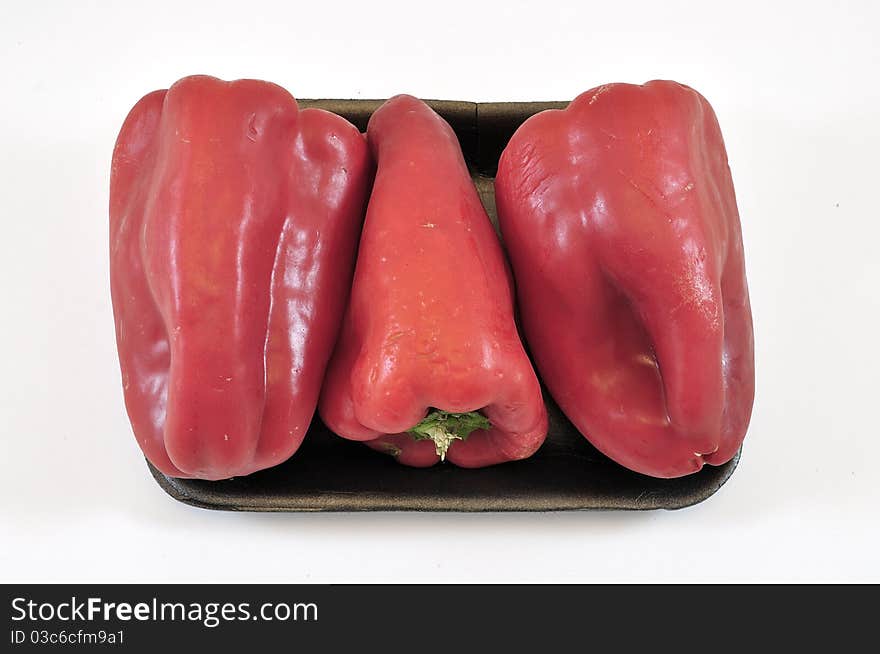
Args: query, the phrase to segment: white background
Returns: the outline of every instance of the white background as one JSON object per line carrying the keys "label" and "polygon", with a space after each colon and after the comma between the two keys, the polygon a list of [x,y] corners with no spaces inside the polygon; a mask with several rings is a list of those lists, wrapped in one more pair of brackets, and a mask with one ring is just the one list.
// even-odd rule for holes
{"label": "white background", "polygon": [[[241,1],[196,4],[177,2],[3,3],[0,12],[0,343],[0,581],[661,581],[880,580],[880,466],[878,318],[880,188],[880,5],[872,2],[602,2],[447,1],[434,3]],[[721,492],[696,507],[676,512],[479,515],[412,514],[262,515],[209,512],[174,503],[151,480],[130,431],[122,401],[108,286],[107,198],[111,148],[126,112],[141,95],[191,73],[271,79],[300,97],[385,97],[400,92],[435,98],[482,100],[568,99],[598,83],[671,78],[696,87],[714,104],[724,132],[739,199],[756,331],[757,399],[741,465]]]}

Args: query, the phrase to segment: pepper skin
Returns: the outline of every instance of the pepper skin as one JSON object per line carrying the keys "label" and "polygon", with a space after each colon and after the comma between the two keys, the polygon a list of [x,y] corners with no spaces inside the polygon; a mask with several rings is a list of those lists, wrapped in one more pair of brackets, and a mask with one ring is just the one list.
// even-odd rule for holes
{"label": "pepper skin", "polygon": [[547,418],[539,383],[521,343],[514,320],[512,283],[501,246],[473,185],[456,137],[449,126],[423,102],[404,94],[388,101],[371,116],[366,134],[378,167],[363,230],[348,312],[324,384],[319,410],[323,421],[337,434],[393,455],[403,464],[421,467],[436,464],[449,443],[439,439],[414,440],[413,431],[429,432],[439,423],[428,413],[430,408],[467,416],[448,416],[466,433],[485,415],[492,428],[475,430],[464,440],[452,440],[447,459],[462,467],[480,467],[531,456],[546,438]]}
{"label": "pepper skin", "polygon": [[344,311],[373,167],[363,134],[342,118],[316,109],[299,111],[295,100],[280,86],[255,80],[226,81],[194,75],[144,97],[131,111],[120,132],[113,155],[110,197],[110,244],[111,288],[126,407],[138,442],[149,461],[168,476],[218,479],[247,474],[282,462],[298,450],[313,415],[323,376]]}
{"label": "pepper skin", "polygon": [[643,85],[611,84],[583,93],[564,110],[542,112],[523,123],[503,152],[496,179],[496,197],[501,228],[513,267],[526,338],[544,382],[568,418],[601,452],[630,469],[657,477],[679,477],[730,460],[739,449],[749,423],[754,394],[753,329],[745,274],[740,222],[723,140],[713,109],[698,92],[673,82],[655,81]]}

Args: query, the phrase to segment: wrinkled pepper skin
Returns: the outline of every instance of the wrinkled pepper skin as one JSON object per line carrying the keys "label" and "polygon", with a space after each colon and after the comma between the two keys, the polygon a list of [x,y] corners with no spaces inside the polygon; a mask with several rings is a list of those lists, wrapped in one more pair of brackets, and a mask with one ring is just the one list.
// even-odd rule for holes
{"label": "wrinkled pepper skin", "polygon": [[643,85],[611,84],[584,93],[563,110],[542,112],[522,124],[502,154],[496,180],[496,198],[504,241],[511,258],[526,339],[545,384],[569,419],[603,453],[632,470],[658,477],[678,477],[731,460],[742,443],[750,417],[754,393],[753,328],[745,273],[740,222],[724,144],[713,109],[698,92],[673,82],[657,81]]}
{"label": "wrinkled pepper skin", "polygon": [[340,117],[317,110],[299,111],[295,99],[275,84],[252,80],[229,82],[196,75],[144,97],[131,111],[121,130],[113,154],[110,197],[110,246],[111,288],[126,407],[139,445],[148,459],[167,476],[212,479],[243,475],[281,463],[297,450],[313,416],[323,376],[344,311],[373,168],[363,134]]}
{"label": "wrinkled pepper skin", "polygon": [[490,421],[492,429],[479,429],[452,443],[446,457],[457,466],[480,467],[528,457],[536,451],[546,437],[547,417],[539,384],[514,323],[512,282],[501,246],[471,180],[455,134],[443,120],[421,101],[404,95],[389,99],[370,119],[366,135],[378,167],[361,239],[350,302],[340,338],[328,369],[319,409],[323,421],[336,433],[395,456],[400,463],[421,468],[439,462],[438,451],[430,440],[415,441],[408,431],[425,418],[429,408],[462,413],[478,411]]}

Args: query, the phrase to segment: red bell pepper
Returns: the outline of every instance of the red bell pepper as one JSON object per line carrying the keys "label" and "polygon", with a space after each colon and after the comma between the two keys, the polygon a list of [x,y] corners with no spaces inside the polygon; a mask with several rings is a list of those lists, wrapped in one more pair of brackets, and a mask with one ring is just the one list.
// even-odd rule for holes
{"label": "red bell pepper", "polygon": [[657,81],[641,86],[614,83],[583,93],[564,110],[542,112],[522,124],[502,154],[496,180],[496,197],[502,233],[513,265],[526,338],[544,382],[566,415],[599,450],[626,467],[656,477],[675,477],[730,460],[739,449],[749,422],[754,393],[753,329],[745,274],[740,222],[722,136],[713,109],[698,92],[673,82]]}
{"label": "red bell pepper", "polygon": [[338,116],[318,110],[299,111],[295,100],[280,86],[248,79],[229,83],[197,75],[180,80],[168,90],[151,93],[136,104],[123,125],[113,153],[110,200],[111,287],[125,400],[135,435],[148,460],[170,476],[216,479],[245,474],[283,462],[297,450],[313,416],[325,368],[341,323],[372,169],[366,141],[356,128]]}
{"label": "red bell pepper", "polygon": [[343,329],[327,372],[319,408],[322,419],[336,433],[396,456],[399,462],[413,466],[429,466],[445,458],[462,467],[479,467],[531,456],[544,440],[548,425],[539,383],[521,343],[514,320],[511,279],[500,244],[473,185],[454,132],[430,107],[410,96],[397,96],[380,107],[370,119],[366,135],[378,167],[361,239],[351,298]]}

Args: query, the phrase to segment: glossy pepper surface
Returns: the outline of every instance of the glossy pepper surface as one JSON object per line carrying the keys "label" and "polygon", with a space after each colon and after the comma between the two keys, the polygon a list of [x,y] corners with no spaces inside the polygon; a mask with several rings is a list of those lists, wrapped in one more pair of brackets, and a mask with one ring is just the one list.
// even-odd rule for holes
{"label": "glossy pepper surface", "polygon": [[732,458],[742,443],[750,417],[754,393],[753,329],[745,272],[740,222],[725,147],[715,115],[707,101],[691,88],[672,82],[656,81],[643,85],[611,84],[583,93],[564,110],[542,112],[522,124],[502,154],[496,180],[496,197],[502,234],[512,262],[526,339],[545,384],[569,419],[599,450],[626,467],[656,477],[677,477]]}
{"label": "glossy pepper surface", "polygon": [[320,405],[321,418],[335,433],[396,456],[402,464],[428,467],[444,457],[460,466],[479,467],[530,456],[546,436],[547,418],[537,378],[525,353],[514,322],[512,284],[501,246],[473,185],[454,131],[425,104],[411,96],[396,96],[371,116],[366,135],[378,166],[360,244],[350,303],[342,332],[327,373]]}
{"label": "glossy pepper surface", "polygon": [[150,462],[170,476],[217,479],[246,474],[283,462],[299,447],[314,413],[322,378],[344,312],[372,169],[365,138],[346,120],[316,109],[298,110],[296,101],[277,85],[253,80],[227,82],[195,75],[144,97],[127,116],[113,153],[110,198],[110,250],[112,298],[126,405],[137,441]]}

